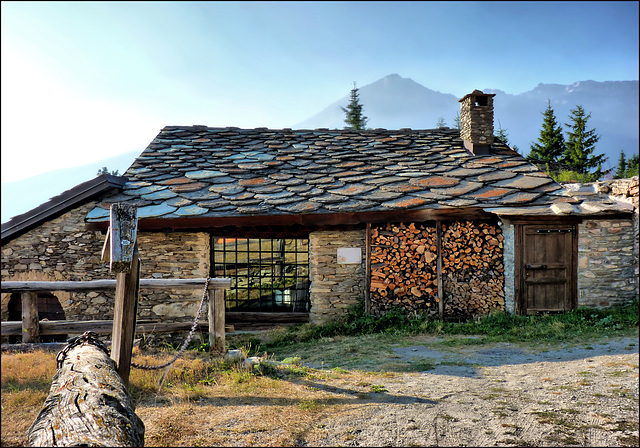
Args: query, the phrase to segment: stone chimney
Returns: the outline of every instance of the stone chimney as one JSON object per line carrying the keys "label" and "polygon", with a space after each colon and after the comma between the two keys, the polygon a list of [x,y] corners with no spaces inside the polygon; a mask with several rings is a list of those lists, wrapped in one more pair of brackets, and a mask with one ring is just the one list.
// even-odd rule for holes
{"label": "stone chimney", "polygon": [[481,91],[475,89],[473,92],[464,96],[459,102],[461,103],[460,116],[460,132],[465,148],[475,155],[489,154],[494,139],[493,132],[493,98],[496,94],[485,94]]}

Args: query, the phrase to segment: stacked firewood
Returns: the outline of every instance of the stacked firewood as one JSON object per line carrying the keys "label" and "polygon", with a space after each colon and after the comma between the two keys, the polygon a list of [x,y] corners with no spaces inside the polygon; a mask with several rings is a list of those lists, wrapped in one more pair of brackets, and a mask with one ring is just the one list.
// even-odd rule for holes
{"label": "stacked firewood", "polygon": [[393,223],[371,228],[371,260],[370,309],[373,314],[380,314],[394,307],[401,307],[408,311],[423,312],[429,310],[437,310],[437,279],[436,268],[437,264],[436,229],[420,223],[416,224]]}
{"label": "stacked firewood", "polygon": [[[432,314],[438,311],[437,250],[436,226],[423,223],[391,223],[371,227],[371,256],[370,311],[374,314],[381,314],[394,307],[399,307],[411,312]],[[488,313],[492,310],[504,308],[503,236],[499,227],[489,223],[464,221],[442,223],[442,271],[445,315],[464,317]]]}
{"label": "stacked firewood", "polygon": [[445,315],[464,316],[485,314],[495,309],[504,309],[504,292],[503,237],[500,227],[489,223],[465,221],[444,223],[442,235],[443,285],[445,293]]}

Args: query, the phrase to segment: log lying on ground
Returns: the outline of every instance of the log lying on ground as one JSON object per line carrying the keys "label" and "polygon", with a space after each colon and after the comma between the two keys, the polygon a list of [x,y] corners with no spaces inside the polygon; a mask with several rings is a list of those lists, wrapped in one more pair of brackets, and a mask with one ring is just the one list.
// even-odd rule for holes
{"label": "log lying on ground", "polygon": [[54,376],[49,394],[39,414],[27,433],[29,446],[144,446],[144,424],[134,412],[129,394],[117,372],[115,362],[103,351],[94,344],[85,343],[69,349],[61,367]]}

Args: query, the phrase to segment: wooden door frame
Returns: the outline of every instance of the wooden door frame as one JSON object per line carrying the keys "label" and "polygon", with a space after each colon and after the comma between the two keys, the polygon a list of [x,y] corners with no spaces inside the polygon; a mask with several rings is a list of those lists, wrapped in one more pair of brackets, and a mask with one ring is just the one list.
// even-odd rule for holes
{"label": "wooden door frame", "polygon": [[577,308],[578,296],[577,288],[578,278],[578,261],[579,219],[569,219],[560,220],[556,219],[546,220],[513,220],[511,221],[514,226],[514,236],[515,240],[514,249],[514,312],[517,315],[521,315],[526,314],[524,301],[525,297],[524,290],[524,227],[532,225],[553,227],[562,226],[572,226],[572,243],[569,302],[571,311]]}

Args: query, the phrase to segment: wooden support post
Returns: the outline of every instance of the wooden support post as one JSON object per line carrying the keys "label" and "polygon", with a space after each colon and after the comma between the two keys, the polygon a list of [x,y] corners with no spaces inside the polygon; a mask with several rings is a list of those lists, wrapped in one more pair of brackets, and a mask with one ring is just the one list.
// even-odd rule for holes
{"label": "wooden support post", "polygon": [[129,204],[117,203],[111,206],[110,215],[110,225],[108,238],[110,242],[110,267],[112,272],[116,271],[116,290],[112,338],[111,357],[116,363],[118,372],[127,388],[128,386],[133,343],[135,333],[137,306],[139,291],[140,267],[137,240],[137,209]]}
{"label": "wooden support post", "polygon": [[443,275],[442,247],[442,222],[438,220],[436,222],[436,237],[437,259],[437,280],[438,300],[439,298],[438,306],[438,310],[439,318],[443,320],[444,314],[444,298]]}
{"label": "wooden support post", "polygon": [[120,273],[116,274],[116,285],[115,304],[112,335],[111,357],[116,363],[118,372],[126,387],[128,387],[133,344],[135,333],[138,297],[139,297],[139,288],[140,266],[137,247],[136,245],[132,262],[132,268],[130,273]]}
{"label": "wooden support post", "polygon": [[21,294],[22,308],[22,343],[29,343],[40,342],[39,336],[40,330],[39,325],[37,292],[25,292]]}
{"label": "wooden support post", "polygon": [[209,324],[209,336],[210,350],[225,353],[225,313],[224,290],[219,289],[209,290],[209,310],[208,314]]}

